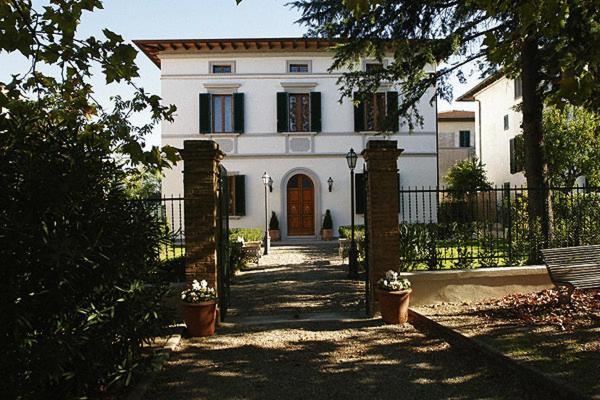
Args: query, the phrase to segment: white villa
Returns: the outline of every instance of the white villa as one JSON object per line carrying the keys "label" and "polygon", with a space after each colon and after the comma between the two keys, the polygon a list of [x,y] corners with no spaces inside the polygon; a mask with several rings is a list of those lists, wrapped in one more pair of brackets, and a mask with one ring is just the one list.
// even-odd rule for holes
{"label": "white villa", "polygon": [[437,113],[438,133],[438,151],[439,163],[438,161],[440,187],[446,185],[444,178],[448,173],[450,168],[460,161],[472,159],[475,154],[475,113],[470,111],[458,110],[452,110]]}
{"label": "white villa", "polygon": [[[339,103],[340,95],[336,81],[341,74],[328,72],[332,59],[331,47],[335,42],[322,39],[290,38],[262,39],[139,40],[134,43],[161,69],[162,95],[164,103],[178,106],[174,121],[162,123],[162,144],[182,148],[184,139],[215,140],[226,155],[223,162],[230,176],[231,214],[230,227],[264,227],[264,188],[261,177],[266,170],[273,180],[272,190],[268,193],[271,210],[278,214],[282,237],[319,237],[324,211],[331,210],[335,229],[350,222],[350,175],[345,156],[352,147],[359,155],[370,138],[383,139],[377,135],[381,116],[398,103],[397,87],[392,83],[382,85],[372,99],[356,106],[349,98]],[[404,151],[397,162],[401,186],[436,186],[438,178],[436,105],[429,102],[434,88],[420,103],[420,112],[424,119],[424,125],[411,133],[402,121],[398,121],[397,132],[390,136]],[[167,172],[162,185],[163,196],[183,196],[182,162]],[[357,200],[356,223],[361,224],[364,207],[361,194],[363,163],[360,157],[356,169]],[[378,68],[377,61],[363,60],[360,68]]]}
{"label": "white villa", "polygon": [[523,166],[519,164],[515,154],[515,136],[522,133],[522,113],[516,108],[522,100],[522,91],[520,79],[513,80],[499,73],[489,76],[457,99],[457,101],[463,101],[476,102],[475,125],[477,143],[476,150],[477,157],[485,164],[486,171],[493,184],[499,187],[504,185],[517,186],[525,185],[526,181],[523,172]]}

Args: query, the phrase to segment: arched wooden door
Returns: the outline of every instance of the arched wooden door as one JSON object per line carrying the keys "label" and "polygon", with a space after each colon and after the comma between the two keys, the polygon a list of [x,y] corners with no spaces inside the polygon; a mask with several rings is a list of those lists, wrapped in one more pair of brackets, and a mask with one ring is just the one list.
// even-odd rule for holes
{"label": "arched wooden door", "polygon": [[315,216],[314,209],[314,186],[312,180],[307,176],[303,174],[297,174],[290,178],[287,185],[287,216],[288,236],[307,236],[315,234],[314,220]]}

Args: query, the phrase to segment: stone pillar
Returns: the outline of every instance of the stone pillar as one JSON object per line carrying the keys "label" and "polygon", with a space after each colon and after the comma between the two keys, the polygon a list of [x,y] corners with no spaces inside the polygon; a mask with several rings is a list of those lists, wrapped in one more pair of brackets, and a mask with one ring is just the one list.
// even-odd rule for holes
{"label": "stone pillar", "polygon": [[218,185],[220,162],[224,158],[224,153],[220,151],[217,143],[206,140],[185,140],[184,148],[181,152],[184,163],[184,208],[186,263],[185,272],[188,284],[194,279],[205,279],[211,287],[217,288],[217,257],[218,233]]}
{"label": "stone pillar", "polygon": [[367,215],[369,240],[368,251],[370,309],[369,314],[374,315],[378,310],[374,295],[377,282],[383,276],[388,269],[398,271],[400,266],[400,240],[398,222],[399,207],[398,202],[399,191],[397,173],[397,159],[403,150],[397,148],[397,141],[375,140],[370,140],[362,154],[367,165],[368,174],[367,187]]}

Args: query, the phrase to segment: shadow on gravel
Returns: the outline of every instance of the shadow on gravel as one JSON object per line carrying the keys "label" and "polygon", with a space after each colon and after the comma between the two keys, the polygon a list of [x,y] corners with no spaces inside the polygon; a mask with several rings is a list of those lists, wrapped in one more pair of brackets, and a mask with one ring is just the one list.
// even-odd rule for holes
{"label": "shadow on gravel", "polygon": [[533,396],[520,386],[517,377],[498,371],[469,354],[452,348],[445,342],[423,336],[410,327],[378,326],[372,322],[365,325],[341,325],[331,322],[262,331],[258,333],[242,332],[229,332],[224,336],[191,341],[168,366],[147,398],[154,399],[218,400],[241,399],[523,399],[552,398],[548,394]]}

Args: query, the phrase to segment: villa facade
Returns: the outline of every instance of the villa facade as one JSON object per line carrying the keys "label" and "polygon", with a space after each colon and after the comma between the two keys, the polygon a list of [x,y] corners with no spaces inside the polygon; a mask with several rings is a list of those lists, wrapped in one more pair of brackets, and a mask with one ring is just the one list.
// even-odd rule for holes
{"label": "villa facade", "polygon": [[[274,211],[279,218],[282,238],[318,237],[326,210],[331,210],[335,232],[338,226],[350,224],[350,175],[345,156],[352,147],[359,155],[371,138],[380,139],[380,119],[398,104],[398,90],[394,83],[384,84],[367,100],[357,105],[348,97],[341,101],[337,81],[342,72],[329,72],[333,60],[332,41],[300,38],[274,39],[141,40],[134,43],[161,69],[162,97],[164,103],[177,105],[177,111],[173,122],[162,122],[162,144],[182,148],[184,140],[215,140],[226,155],[222,162],[229,174],[231,227],[264,227],[264,188],[261,177],[266,171],[274,181],[268,193],[269,211]],[[404,151],[398,162],[400,186],[436,186],[438,177],[436,102],[429,103],[434,91],[433,87],[418,106],[425,123],[412,131],[399,119],[395,131],[385,137],[396,141]],[[163,179],[162,192],[165,196],[183,196],[182,163],[178,163]],[[361,192],[363,163],[360,157],[356,169],[356,222],[361,224],[364,206]],[[358,68],[376,68],[381,65],[373,60],[363,60]]]}

